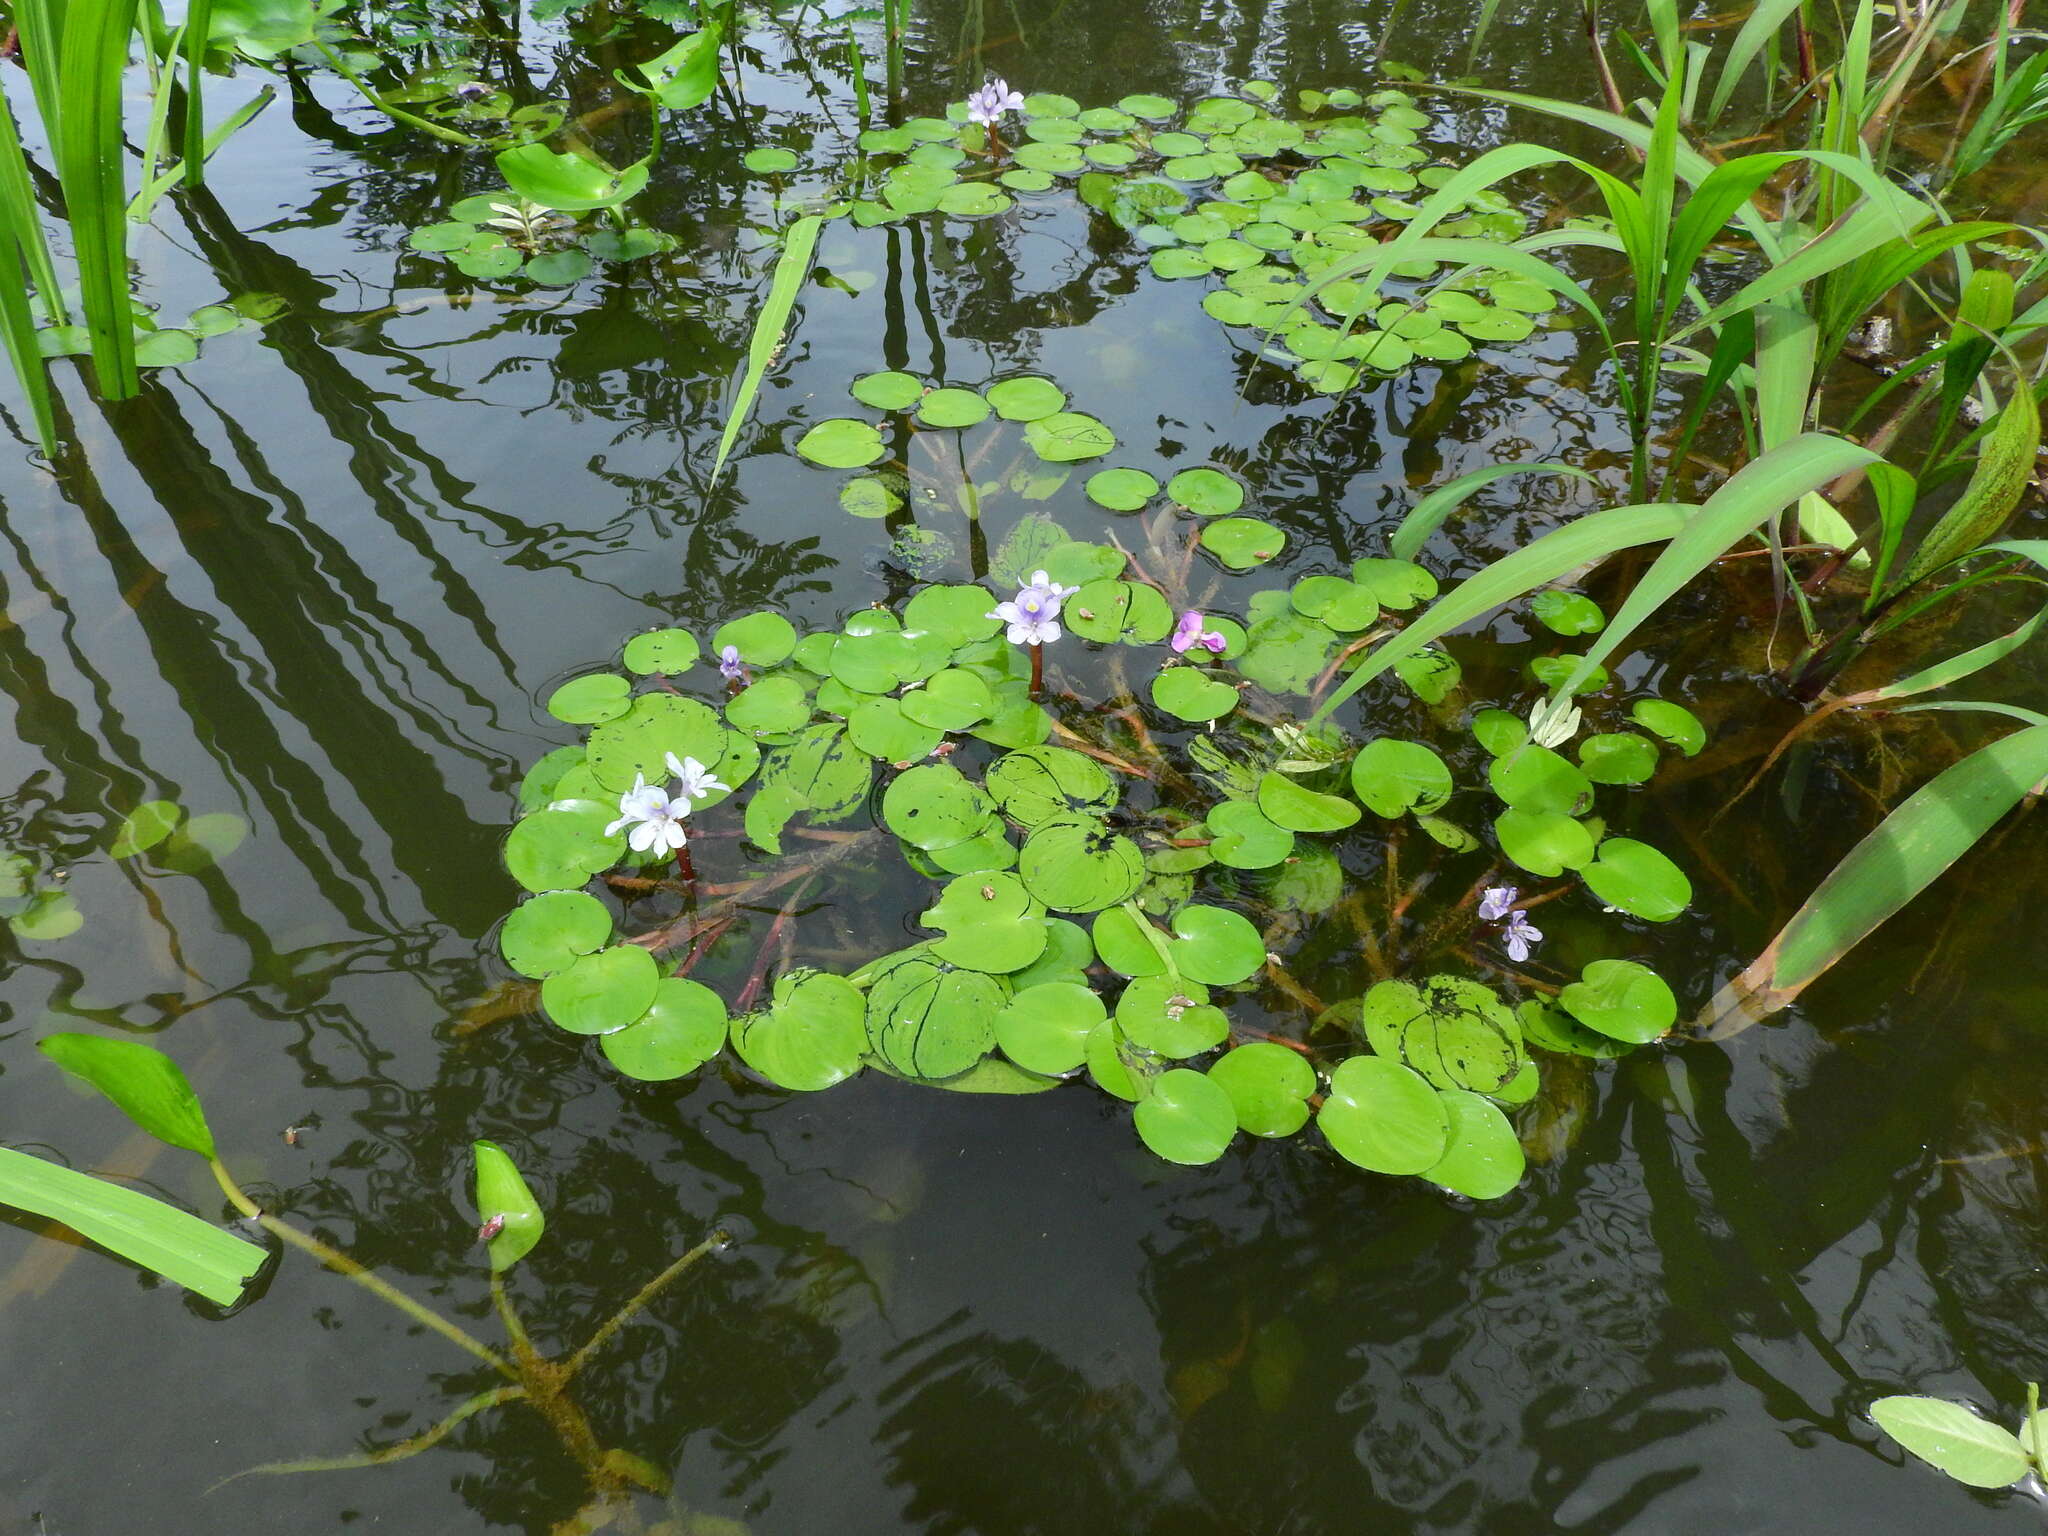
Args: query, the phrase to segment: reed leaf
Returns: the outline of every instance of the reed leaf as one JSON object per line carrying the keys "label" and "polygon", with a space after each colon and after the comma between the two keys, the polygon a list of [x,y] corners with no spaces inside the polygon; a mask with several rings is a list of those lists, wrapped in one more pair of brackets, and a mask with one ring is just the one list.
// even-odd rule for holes
{"label": "reed leaf", "polygon": [[1803,0],[1757,0],[1740,28],[1723,61],[1704,119],[1708,126],[1717,121],[1725,110],[1744,74],[1790,15],[1798,9]]}
{"label": "reed leaf", "polygon": [[1596,478],[1586,471],[1556,461],[1531,464],[1499,464],[1486,466],[1455,478],[1425,495],[1403,518],[1388,540],[1389,554],[1396,560],[1411,561],[1449,515],[1481,488],[1507,476],[1522,474],[1559,474],[1597,484]]}
{"label": "reed leaf", "polygon": [[789,228],[771,280],[769,292],[756,319],[749,346],[748,361],[720,439],[710,481],[715,484],[758,395],[768,371],[782,350],[786,328],[797,296],[807,278],[823,220],[821,215],[806,215],[797,219]]}
{"label": "reed leaf", "polygon": [[104,399],[129,399],[139,390],[127,269],[122,94],[129,40],[134,28],[137,0],[74,0],[64,12],[58,86],[61,101],[58,169],[73,233],[82,302],[98,384]]}

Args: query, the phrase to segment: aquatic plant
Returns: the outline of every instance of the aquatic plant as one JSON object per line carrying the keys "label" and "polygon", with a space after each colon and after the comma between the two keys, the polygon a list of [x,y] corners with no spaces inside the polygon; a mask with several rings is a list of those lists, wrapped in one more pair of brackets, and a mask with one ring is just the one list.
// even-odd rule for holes
{"label": "aquatic plant", "polygon": [[1932,1465],[1956,1481],[1977,1488],[2003,1488],[2031,1475],[2048,1477],[2048,1430],[2044,1430],[2038,1384],[2029,1382],[2026,1413],[2018,1435],[1984,1419],[1959,1404],[1928,1396],[1890,1396],[1878,1399],[1870,1407],[1871,1416],[1881,1430],[1917,1458]]}

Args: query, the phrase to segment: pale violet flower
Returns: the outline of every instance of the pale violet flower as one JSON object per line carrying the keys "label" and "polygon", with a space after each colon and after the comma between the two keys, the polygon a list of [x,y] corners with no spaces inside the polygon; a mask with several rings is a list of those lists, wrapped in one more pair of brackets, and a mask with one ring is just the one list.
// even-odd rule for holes
{"label": "pale violet flower", "polygon": [[1512,886],[1488,887],[1483,893],[1478,909],[1478,916],[1486,922],[1499,922],[1506,918],[1518,897],[1518,889]]}
{"label": "pale violet flower", "polygon": [[991,76],[981,88],[970,94],[967,103],[969,121],[994,127],[1007,112],[1021,111],[1024,104],[1024,95],[1011,89],[1005,80]]}
{"label": "pale violet flower", "polygon": [[1510,957],[1518,963],[1526,962],[1529,958],[1533,945],[1542,941],[1543,933],[1531,924],[1523,912],[1516,910],[1509,913],[1502,935],[1503,944]]}
{"label": "pale violet flower", "polygon": [[1569,741],[1579,731],[1583,713],[1566,698],[1550,698],[1539,702],[1531,712],[1529,722],[1531,740],[1541,747],[1555,748]]}
{"label": "pale violet flower", "polygon": [[1007,625],[1007,638],[1011,643],[1033,645],[1047,644],[1057,640],[1062,632],[1057,620],[1064,599],[1078,591],[1079,587],[1064,587],[1050,580],[1047,572],[1040,570],[1032,574],[1029,582],[1020,588],[1014,600],[998,604],[987,616],[998,619]]}
{"label": "pale violet flower", "polygon": [[1183,654],[1197,645],[1213,653],[1220,653],[1226,648],[1227,640],[1221,632],[1204,630],[1205,618],[1199,611],[1190,610],[1182,614],[1169,641],[1172,650],[1177,654]]}
{"label": "pale violet flower", "polygon": [[679,761],[673,752],[668,752],[665,760],[669,773],[679,781],[679,793],[685,803],[706,798],[713,793],[730,792],[731,787],[718,779],[710,769],[693,757],[687,757]]}
{"label": "pale violet flower", "polygon": [[636,852],[644,853],[657,849],[672,851],[681,849],[687,841],[682,819],[689,815],[690,801],[685,797],[669,798],[661,787],[646,785],[643,776],[636,775],[635,786],[620,797],[620,817],[606,828],[606,836],[612,836],[629,827],[628,844]]}
{"label": "pale violet flower", "polygon": [[727,681],[741,681],[745,676],[745,670],[737,645],[728,644],[721,649],[717,668]]}

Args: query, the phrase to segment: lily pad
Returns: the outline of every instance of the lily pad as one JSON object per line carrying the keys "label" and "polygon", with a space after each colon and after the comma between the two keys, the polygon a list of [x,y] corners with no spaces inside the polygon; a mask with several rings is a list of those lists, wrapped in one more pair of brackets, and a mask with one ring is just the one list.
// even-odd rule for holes
{"label": "lily pad", "polygon": [[1050,379],[1028,375],[1006,379],[990,385],[985,392],[985,398],[999,416],[1006,420],[1026,423],[1048,418],[1063,410],[1067,402],[1066,392]]}
{"label": "lily pad", "polygon": [[499,933],[499,949],[513,969],[531,978],[544,978],[573,964],[577,958],[603,948],[613,936],[612,914],[593,896],[579,891],[555,891],[537,895],[516,907]]}
{"label": "lily pad", "polygon": [[1693,713],[1680,705],[1659,699],[1639,699],[1631,707],[1631,718],[1653,734],[1678,749],[1687,757],[1694,756],[1704,747],[1706,740],[1705,728]]}
{"label": "lily pad", "polygon": [[1208,467],[1197,467],[1180,471],[1169,480],[1165,491],[1172,502],[1199,516],[1207,517],[1227,515],[1240,509],[1245,499],[1245,488],[1239,481],[1220,470]]}
{"label": "lily pad", "polygon": [[1256,975],[1266,962],[1265,944],[1256,926],[1238,912],[1210,905],[1192,904],[1179,909],[1170,923],[1174,936],[1168,950],[1181,975],[1210,986],[1232,986]]}
{"label": "lily pad", "polygon": [[891,370],[865,374],[854,380],[849,390],[856,400],[877,410],[902,411],[917,403],[924,390],[923,382],[915,376],[905,372]]}
{"label": "lily pad", "polygon": [[891,782],[882,799],[882,819],[892,832],[914,847],[929,851],[960,843],[983,832],[994,813],[994,803],[986,793],[949,764],[938,763],[913,767]]}
{"label": "lily pad", "polygon": [[880,432],[872,424],[852,418],[834,418],[820,422],[809,429],[796,444],[798,454],[816,464],[829,468],[853,468],[867,465],[882,457],[885,450]]}
{"label": "lily pad", "polygon": [[1209,1004],[1207,988],[1186,978],[1163,975],[1134,978],[1126,987],[1116,1006],[1116,1021],[1130,1041],[1165,1058],[1181,1059],[1201,1054],[1223,1043],[1228,1037],[1228,1018],[1221,1010]]}
{"label": "lily pad", "polygon": [[1628,838],[1610,837],[1598,844],[1594,860],[1581,869],[1581,876],[1600,902],[1652,922],[1669,922],[1681,914],[1691,902],[1692,888],[1689,879],[1675,863],[1654,847]]}
{"label": "lily pad", "polygon": [[1412,812],[1419,815],[1432,814],[1448,802],[1454,786],[1449,767],[1435,751],[1423,744],[1382,736],[1367,744],[1352,761],[1351,775],[1352,788],[1366,808],[1383,817],[1393,818]]}
{"label": "lily pad", "polygon": [[1157,644],[1165,639],[1173,626],[1173,613],[1160,590],[1142,582],[1107,579],[1087,580],[1063,605],[1061,616],[1074,633],[1084,639],[1100,642],[1128,641],[1139,644]]}
{"label": "lily pad", "polygon": [[1057,1076],[1077,1069],[1086,1059],[1088,1037],[1108,1016],[1100,996],[1088,986],[1071,982],[1050,982],[1021,988],[995,1017],[996,1042],[1009,1058],[1031,1071]]}
{"label": "lily pad", "polygon": [[925,946],[938,960],[969,969],[1006,974],[1020,970],[1038,960],[1048,941],[1043,907],[1032,898],[1015,876],[1007,873],[966,874],[947,883],[938,902],[918,918],[923,926],[940,930],[947,936]]}
{"label": "lily pad", "polygon": [[946,964],[926,946],[919,946],[885,957],[867,970],[866,1026],[870,1047],[894,1070],[918,1078],[944,1078],[968,1070],[995,1045],[994,1019],[1008,1001],[1008,989],[995,976]]}
{"label": "lily pad", "polygon": [[769,1008],[734,1021],[732,1028],[733,1047],[751,1069],[782,1088],[817,1092],[858,1073],[868,1042],[864,1021],[866,1001],[861,993],[843,978],[810,969],[800,969],[780,976],[774,984]]}
{"label": "lily pad", "polygon": [[1257,799],[1259,810],[1277,825],[1296,832],[1325,833],[1340,831],[1356,823],[1360,816],[1359,808],[1346,800],[1309,789],[1284,774],[1268,770],[1258,780]]}
{"label": "lily pad", "polygon": [[650,952],[637,945],[620,944],[578,958],[568,966],[546,977],[541,984],[541,1003],[554,1023],[571,1033],[597,1035],[626,1027],[641,1017],[654,1000],[660,973]]}
{"label": "lily pad", "polygon": [[1108,831],[1098,819],[1079,817],[1055,817],[1038,825],[1026,839],[1019,854],[1018,872],[1027,890],[1048,907],[1058,911],[1092,913],[1133,897],[1145,880],[1143,852],[1129,838]]}
{"label": "lily pad", "polygon": [[788,658],[796,647],[797,639],[795,629],[788,619],[777,613],[762,611],[733,620],[721,626],[712,636],[710,647],[713,656],[721,655],[727,646],[735,647],[744,663],[759,668],[777,665]]}
{"label": "lily pad", "polygon": [[1236,688],[1193,666],[1176,666],[1163,669],[1154,677],[1150,690],[1152,701],[1158,708],[1182,720],[1200,722],[1221,718],[1236,708],[1240,697]]}
{"label": "lily pad", "polygon": [[1026,439],[1036,454],[1047,462],[1064,463],[1081,461],[1102,456],[1116,447],[1116,437],[1100,420],[1082,413],[1061,411],[1026,422]]}
{"label": "lily pad", "polygon": [[1285,548],[1286,536],[1279,528],[1261,519],[1245,517],[1227,517],[1205,525],[1200,534],[1200,543],[1226,566],[1236,570],[1250,569],[1274,558]]}
{"label": "lily pad", "polygon": [[1316,1090],[1316,1075],[1302,1054],[1271,1042],[1257,1041],[1229,1050],[1210,1067],[1207,1076],[1227,1092],[1240,1128],[1258,1137],[1277,1138],[1295,1134],[1306,1122],[1310,1113],[1306,1100]]}
{"label": "lily pad", "polygon": [[1504,854],[1517,865],[1535,875],[1553,879],[1568,868],[1579,869],[1594,856],[1594,836],[1583,823],[1561,813],[1510,808],[1494,821],[1494,830]]}
{"label": "lily pad", "polygon": [[983,784],[999,810],[1029,830],[1057,818],[1090,818],[1106,812],[1117,804],[1121,790],[1099,762],[1074,750],[1050,746],[1037,746],[1004,754],[989,766]]}
{"label": "lily pad", "polygon": [[1085,485],[1085,492],[1093,502],[1109,510],[1127,512],[1142,509],[1160,490],[1159,482],[1150,473],[1130,468],[1111,468],[1091,475]]}
{"label": "lily pad", "polygon": [[1358,1055],[1344,1060],[1336,1068],[1316,1120],[1333,1149],[1348,1161],[1370,1171],[1392,1175],[1417,1175],[1436,1166],[1443,1157],[1449,1141],[1449,1116],[1443,1098],[1423,1077],[1401,1062],[1379,1056]]}
{"label": "lily pad", "polygon": [[1200,1165],[1216,1161],[1228,1147],[1238,1128],[1236,1109],[1227,1091],[1204,1074],[1182,1067],[1160,1074],[1133,1114],[1138,1132],[1147,1147],[1167,1161],[1185,1165]]}
{"label": "lily pad", "polygon": [[1361,1024],[1375,1054],[1410,1066],[1437,1087],[1494,1092],[1511,1080],[1525,1062],[1516,1018],[1490,987],[1468,978],[1437,974],[1418,984],[1402,980],[1380,981],[1365,995]]}
{"label": "lily pad", "polygon": [[906,633],[927,631],[937,635],[949,645],[956,648],[989,638],[1003,625],[992,613],[993,602],[988,592],[979,585],[932,585],[922,589],[905,605],[902,616]]}
{"label": "lily pad", "polygon": [[1494,760],[1489,766],[1489,779],[1496,794],[1510,806],[1523,811],[1555,813],[1569,817],[1585,809],[1592,800],[1592,787],[1587,775],[1553,750],[1530,742]]}
{"label": "lily pad", "polygon": [[990,411],[990,403],[974,391],[948,387],[933,390],[923,395],[917,406],[917,419],[926,426],[941,428],[962,428],[972,426],[987,418]]}
{"label": "lily pad", "polygon": [[1288,858],[1294,847],[1294,834],[1275,822],[1250,801],[1232,800],[1217,805],[1208,813],[1206,824],[1211,839],[1209,850],[1219,864],[1240,869],[1262,869],[1278,865]]}
{"label": "lily pad", "polygon": [[725,719],[734,728],[759,733],[784,733],[803,727],[811,719],[812,707],[805,687],[797,678],[786,675],[771,675],[754,683],[729,699],[725,707]]}
{"label": "lily pad", "polygon": [[628,669],[640,675],[673,674],[688,670],[699,659],[700,647],[694,635],[681,628],[663,628],[636,635],[624,647],[623,660]]}
{"label": "lily pad", "polygon": [[664,978],[657,984],[656,995],[646,1012],[631,1025],[603,1036],[599,1046],[609,1061],[625,1075],[643,1081],[669,1081],[692,1073],[722,1049],[727,1039],[728,1015],[724,1001],[713,989],[685,978]]}
{"label": "lily pad", "polygon": [[1652,969],[1635,961],[1604,959],[1591,962],[1582,971],[1582,980],[1566,986],[1558,996],[1558,1004],[1581,1024],[1611,1038],[1639,1046],[1661,1038],[1677,1020],[1677,1003],[1669,986]]}
{"label": "lily pad", "polygon": [[559,808],[552,806],[530,813],[515,823],[505,845],[504,858],[509,873],[530,892],[575,889],[595,874],[616,863],[623,849],[622,839],[607,836],[604,829],[614,817],[610,808],[594,802],[571,802]]}
{"label": "lily pad", "polygon": [[1487,1200],[1507,1194],[1519,1184],[1527,1162],[1511,1125],[1497,1106],[1479,1094],[1454,1089],[1442,1095],[1449,1122],[1448,1146],[1442,1159],[1421,1174],[1423,1178],[1472,1199]]}
{"label": "lily pad", "polygon": [[160,843],[172,833],[183,813],[174,801],[158,799],[142,803],[126,817],[116,831],[109,848],[110,854],[116,859],[131,857]]}

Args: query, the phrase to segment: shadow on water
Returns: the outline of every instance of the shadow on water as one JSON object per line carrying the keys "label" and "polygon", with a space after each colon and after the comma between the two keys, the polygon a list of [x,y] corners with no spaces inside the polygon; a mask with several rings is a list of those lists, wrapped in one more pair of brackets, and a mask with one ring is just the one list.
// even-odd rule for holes
{"label": "shadow on water", "polygon": [[[674,1085],[630,1083],[507,991],[487,934],[516,894],[496,856],[520,773],[563,734],[534,701],[652,624],[712,625],[762,605],[818,620],[986,569],[991,545],[1038,504],[996,495],[970,530],[956,499],[984,470],[908,440],[911,507],[888,528],[844,517],[833,482],[786,452],[859,372],[886,365],[971,384],[1029,368],[1066,380],[1143,464],[1211,457],[1244,473],[1302,573],[1369,555],[1414,488],[1505,457],[1616,463],[1617,409],[1569,332],[1327,401],[1279,381],[1142,271],[1141,251],[1069,207],[976,226],[925,222],[829,233],[787,357],[765,392],[736,470],[712,486],[708,465],[772,250],[770,194],[736,167],[731,136],[809,135],[827,160],[850,130],[836,77],[785,20],[752,32],[743,109],[674,122],[647,206],[680,250],[557,293],[506,303],[404,247],[404,232],[485,181],[469,162],[389,133],[311,86],[224,151],[212,191],[165,201],[146,276],[168,310],[254,289],[284,298],[285,316],[107,408],[72,387],[57,477],[16,458],[0,477],[0,673],[8,703],[0,834],[68,877],[88,924],[72,941],[5,949],[0,1018],[5,1136],[214,1214],[218,1192],[60,1085],[32,1042],[57,1026],[149,1031],[192,1072],[239,1179],[480,1332],[493,1326],[465,1188],[471,1138],[495,1138],[532,1177],[550,1223],[516,1286],[537,1343],[568,1345],[714,1225],[741,1238],[625,1331],[583,1381],[598,1431],[674,1476],[679,1495],[634,1513],[673,1532],[1222,1533],[2037,1529],[2032,1500],[1959,1490],[1881,1446],[1864,1410],[1882,1391],[1919,1389],[2010,1406],[2047,1369],[2040,1288],[2044,951],[2022,941],[2043,890],[2040,829],[2024,819],[1768,1030],[1606,1065],[1562,1064],[1525,1125],[1536,1163],[1522,1190],[1482,1207],[1347,1172],[1305,1146],[1241,1146],[1212,1169],[1170,1169],[1139,1149],[1115,1108],[1080,1092],[988,1102],[864,1078],[817,1098],[776,1093],[716,1066]],[[260,1461],[396,1444],[489,1383],[444,1345],[296,1259],[227,1320],[21,1218],[0,1235],[0,1532],[560,1529],[585,1499],[580,1474],[536,1417],[508,1407],[466,1422],[432,1453],[382,1469],[214,1483]],[[1729,973],[1937,749],[1914,736],[1832,738],[1811,764],[1805,796],[1699,831],[1792,717],[1750,681],[1770,636],[1761,572],[1729,569],[1651,645],[1716,736],[1690,774],[1628,812],[1692,856],[1706,913],[1658,958],[1695,995]],[[994,70],[1089,102],[1266,74],[1290,87],[1354,79],[1379,42],[1352,6],[920,3],[911,52],[912,106],[930,110]],[[153,796],[249,819],[247,844],[197,875],[109,861],[103,828]],[[1584,489],[1493,491],[1431,551],[1454,574],[1586,507]],[[641,36],[567,48],[550,32],[506,45],[508,70],[589,108]],[[1479,66],[1505,85],[1586,86],[1548,17],[1505,16]],[[862,949],[899,907],[863,873],[818,889],[817,949]],[[1422,64],[1457,55],[1470,8],[1416,2],[1391,53]],[[1465,657],[1476,686],[1500,685],[1534,644],[1504,619]],[[749,913],[711,974],[737,984],[773,914]],[[1332,997],[1355,979],[1356,955],[1318,953]],[[1444,132],[1483,145],[1507,129],[1475,111]],[[1057,515],[1140,536],[1069,494]],[[1101,689],[1099,664],[1074,656],[1071,684]]]}

